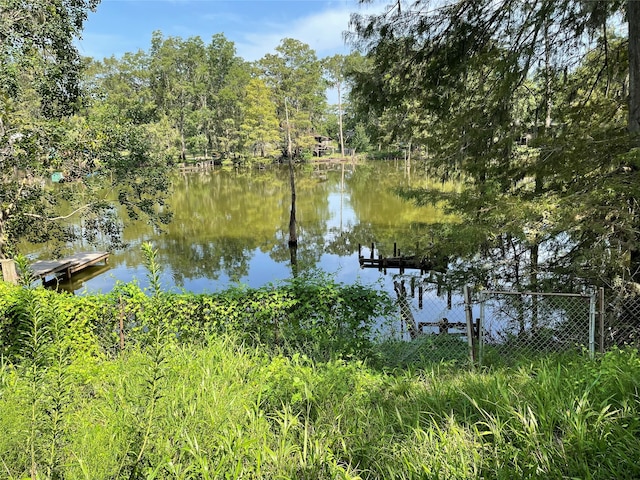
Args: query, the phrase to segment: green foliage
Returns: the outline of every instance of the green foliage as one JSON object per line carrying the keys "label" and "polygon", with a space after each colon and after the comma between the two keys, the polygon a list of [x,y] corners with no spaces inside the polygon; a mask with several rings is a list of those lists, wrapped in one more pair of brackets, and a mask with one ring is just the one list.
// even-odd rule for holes
{"label": "green foliage", "polygon": [[384,366],[404,368],[408,367],[417,368],[445,362],[452,366],[456,364],[463,366],[469,364],[469,346],[466,340],[456,336],[447,334],[441,335],[430,334],[421,336],[410,342],[395,340],[386,340],[375,346],[379,364]]}
{"label": "green foliage", "polygon": [[[249,80],[249,69],[236,55],[234,44],[226,39],[222,33],[213,35],[209,44],[205,44],[200,37],[191,37],[186,40],[178,37],[165,37],[157,30],[152,36],[150,52],[143,57],[148,64],[148,81],[143,83],[143,98],[149,96],[155,111],[169,120],[177,135],[172,137],[172,148],[178,148],[180,157],[185,162],[188,152],[198,157],[210,158],[215,155],[225,157],[231,153],[237,154],[240,141],[240,125],[242,121],[242,94]],[[109,84],[105,84],[105,93],[110,97],[119,93]],[[110,78],[120,79],[117,69]],[[144,69],[144,62],[138,67]]]}
{"label": "green foliage", "polygon": [[[306,351],[315,356],[367,356],[373,339],[372,325],[387,303],[384,297],[360,286],[346,287],[298,279],[287,285],[252,291],[240,288],[216,295],[163,294],[160,289],[156,253],[150,244],[143,245],[149,272],[152,296],[148,296],[134,284],[120,285],[109,295],[86,297],[65,296],[42,288],[31,289],[0,283],[2,304],[2,358],[13,360],[1,371],[0,388],[6,387],[9,378],[25,378],[24,388],[7,393],[0,389],[0,405],[6,399],[13,405],[15,415],[6,418],[0,414],[0,423],[28,448],[24,454],[10,450],[2,459],[8,472],[42,472],[48,479],[66,475],[67,468],[79,472],[108,472],[110,478],[143,478],[179,467],[159,461],[158,452],[166,437],[165,409],[177,407],[168,385],[184,384],[181,370],[171,374],[172,360],[192,344],[217,343],[223,331],[243,340],[283,351]],[[76,439],[69,438],[72,424],[83,418],[83,389],[92,382],[98,382],[89,388],[91,398],[108,401],[112,417],[109,421],[121,426],[107,438],[93,423],[81,426],[80,432],[88,431]],[[327,470],[325,449],[315,444],[314,457],[300,456],[305,471]],[[179,454],[199,463],[203,469],[204,455],[190,431]],[[99,452],[100,466],[86,458],[77,463],[68,457],[107,447],[114,454],[106,462]],[[216,466],[218,473],[238,468],[236,447],[229,444],[232,457]],[[126,326],[126,350],[117,357],[113,355],[119,332],[118,322]],[[288,468],[285,451],[265,445],[266,456],[277,451],[277,457],[272,459],[277,468]],[[289,427],[298,420],[285,414],[282,418],[283,433],[288,437]],[[107,398],[97,393],[110,381],[115,389]],[[328,471],[336,473],[344,470],[335,465]],[[198,397],[203,393],[201,382],[197,387]],[[220,413],[228,414],[228,402]],[[344,331],[350,326],[356,328],[351,333]],[[15,411],[24,407],[24,415]],[[185,351],[185,358],[194,359]]]}
{"label": "green foliage", "polygon": [[305,44],[295,39],[284,38],[276,49],[277,54],[267,54],[257,64],[265,83],[271,90],[273,100],[283,133],[282,142],[284,156],[290,159],[301,155],[303,151],[308,149],[310,140],[315,128],[320,122],[326,102],[324,92],[326,86],[322,78],[322,65],[317,59],[315,51]]}
{"label": "green foliage", "polygon": [[370,140],[367,134],[363,125],[359,123],[356,125],[352,136],[349,138],[347,143],[349,147],[353,149],[357,152],[367,152],[370,147]]}
{"label": "green foliage", "polygon": [[[310,479],[401,478],[558,478],[636,478],[640,472],[640,411],[636,396],[640,373],[640,356],[637,350],[614,350],[592,361],[578,356],[551,357],[523,362],[518,366],[471,372],[439,364],[413,371],[396,368],[391,373],[375,370],[360,361],[333,360],[319,363],[303,355],[274,355],[227,335],[206,335],[200,344],[159,344],[142,348],[131,347],[116,357],[70,362],[64,354],[51,355],[49,365],[37,365],[28,359],[0,364],[0,457],[5,478],[88,478],[97,479],[156,478],[306,478]],[[55,337],[48,347],[60,351]]]}
{"label": "green foliage", "polygon": [[[78,84],[81,68],[80,55],[73,43],[75,37],[81,33],[83,24],[89,11],[96,9],[100,0],[70,0],[63,2],[44,0],[33,5],[27,3],[10,0],[1,0],[0,5],[0,60],[0,119],[7,113],[4,108],[11,99],[22,100],[25,93],[34,94],[34,98],[40,98],[42,113],[48,117],[59,117],[73,112],[80,98]],[[5,136],[4,126],[12,126],[0,123],[0,136]]]}
{"label": "green foliage", "polygon": [[[358,52],[353,52],[346,56],[338,54],[324,59],[322,61],[324,72],[330,86],[336,89],[338,98],[337,110],[336,112],[338,120],[334,137],[338,142],[341,154],[344,156],[344,148],[345,138],[343,125],[344,123],[345,110],[343,106],[343,96],[345,96],[345,90],[349,88],[349,83],[347,79],[349,72],[362,62],[362,58]],[[352,147],[360,150],[360,145]],[[367,148],[362,148],[363,152]]]}
{"label": "green foliage", "polygon": [[148,273],[148,277],[151,290],[152,296],[156,297],[161,294],[161,289],[160,278],[161,268],[157,260],[157,250],[154,250],[153,245],[149,242],[144,242],[141,247],[144,256],[145,264]]}
{"label": "green foliage", "polygon": [[408,188],[402,194],[416,202],[444,205],[461,220],[460,225],[433,228],[438,253],[457,259],[452,274],[491,288],[521,290],[547,288],[580,290],[586,281],[609,286],[618,278],[637,280],[639,268],[636,149],[637,139],[628,132],[637,130],[637,98],[638,84],[630,85],[627,80],[640,49],[632,32],[619,38],[620,15],[626,14],[630,31],[636,28],[639,12],[620,0],[587,7],[584,2],[559,0],[531,3],[510,0],[492,1],[451,0],[432,10],[427,2],[400,2],[375,15],[353,15],[354,41],[366,51],[366,62],[353,72],[353,102],[361,118],[374,117],[384,142],[399,141],[420,149],[423,163],[429,175],[444,180],[454,178],[465,183],[465,189],[455,192]]}
{"label": "green foliage", "polygon": [[[463,359],[467,344],[452,336],[425,336],[410,344],[374,343],[373,322],[388,312],[389,300],[365,287],[338,285],[320,275],[301,276],[280,286],[257,289],[238,288],[213,295],[166,294],[160,291],[156,253],[148,243],[144,248],[152,287],[149,295],[134,284],[121,284],[109,295],[78,297],[0,283],[0,318],[7,319],[1,326],[0,401],[0,456],[8,479],[32,475],[50,478],[150,478],[174,476],[189,478],[232,476],[258,478],[422,478],[426,475],[444,475],[448,478],[506,478],[514,475],[530,478],[632,478],[638,475],[640,426],[636,389],[640,376],[640,356],[637,350],[612,351],[591,362],[575,354],[521,361],[518,366],[471,372],[440,362],[442,349],[458,348]],[[125,325],[126,348],[114,355],[120,321]]]}
{"label": "green foliage", "polygon": [[262,157],[268,156],[278,149],[280,139],[279,124],[276,114],[276,105],[271,99],[269,90],[262,80],[258,79],[251,79],[247,85],[246,90],[246,96],[244,100],[244,118],[241,128],[245,148],[249,150],[255,155]]}
{"label": "green foliage", "polygon": [[113,352],[120,341],[119,324],[123,324],[126,344],[143,347],[157,343],[158,328],[162,329],[162,336],[175,339],[181,343],[199,343],[210,333],[230,333],[249,343],[265,345],[288,352],[302,352],[314,358],[354,357],[365,358],[371,354],[376,335],[376,327],[391,308],[391,302],[386,295],[361,285],[340,285],[321,275],[303,277],[282,285],[251,289],[239,287],[215,294],[187,294],[167,293],[160,290],[158,272],[152,247],[146,245],[151,282],[151,297],[134,284],[119,284],[107,295],[81,297],[59,295],[44,289],[28,290],[0,283],[5,292],[0,305],[3,320],[0,345],[4,354],[10,358],[19,358],[21,345],[27,344],[29,330],[20,326],[30,297],[38,295],[63,312],[60,316],[69,327],[66,335],[76,355],[94,354],[96,336],[105,353]]}
{"label": "green foliage", "polygon": [[[100,233],[113,245],[119,245],[122,219],[117,218],[113,202],[108,200],[101,181],[107,178],[112,182],[111,189],[132,218],[142,215],[158,226],[170,220],[170,213],[163,209],[165,196],[169,189],[167,182],[167,160],[161,143],[157,142],[158,128],[149,128],[147,123],[153,115],[149,110],[148,98],[133,89],[132,84],[145,77],[133,64],[141,59],[131,55],[124,60],[119,82],[111,81],[115,96],[111,103],[97,101],[103,96],[96,81],[81,81],[86,68],[98,77],[105,72],[81,60],[73,41],[80,35],[88,11],[97,8],[98,0],[43,1],[33,5],[28,2],[2,0],[0,4],[0,222],[0,257],[13,257],[18,240],[25,238],[34,242],[56,242],[61,245],[82,235],[89,243],[96,243]],[[80,232],[64,221],[75,215],[81,216],[84,222]],[[46,181],[54,173],[63,177],[64,182],[49,186]],[[92,97],[85,96],[85,88],[91,91]],[[104,74],[107,83],[114,78]],[[107,73],[112,65],[105,65]]]}
{"label": "green foliage", "polygon": [[50,363],[50,352],[48,348],[55,338],[59,345],[67,349],[73,357],[81,358],[95,354],[97,345],[92,323],[98,320],[94,318],[89,318],[86,311],[79,311],[78,305],[70,295],[57,293],[43,288],[29,289],[0,282],[0,354],[8,359],[29,359],[43,365]]}

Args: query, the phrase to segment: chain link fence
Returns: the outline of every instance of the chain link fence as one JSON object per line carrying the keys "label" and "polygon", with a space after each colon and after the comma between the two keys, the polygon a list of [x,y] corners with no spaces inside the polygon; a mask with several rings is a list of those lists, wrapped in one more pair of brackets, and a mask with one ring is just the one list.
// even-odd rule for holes
{"label": "chain link fence", "polygon": [[[405,340],[414,340],[403,354],[408,358],[399,359],[400,363],[411,360],[417,360],[438,362],[447,361],[467,362],[477,349],[476,344],[478,335],[477,328],[478,323],[476,319],[480,309],[465,302],[462,292],[455,292],[448,288],[440,275],[419,276],[395,275],[393,283],[398,306],[400,337]],[[470,318],[471,322],[466,321]]]}
{"label": "chain link fence", "polygon": [[[604,316],[602,291],[595,291],[582,294],[562,293],[483,291],[472,294],[470,286],[458,293],[447,288],[442,276],[397,276],[393,280],[397,300],[401,335],[404,340],[412,339],[411,354],[423,360],[440,361],[472,361],[477,364],[539,354],[588,350],[591,355],[608,347],[613,341],[606,341],[606,336],[622,338],[640,342],[640,327],[633,330],[627,325],[632,322],[626,318],[640,318],[640,296],[618,308],[618,314]],[[637,309],[637,315],[622,315],[625,309]],[[605,316],[609,323],[605,326]]]}
{"label": "chain link fence", "polygon": [[503,358],[575,351],[579,352],[587,348],[592,356],[596,349],[596,317],[597,297],[595,292],[581,294],[565,293],[482,291],[476,296],[480,309],[480,321],[482,334],[480,338],[479,353],[480,360],[487,360],[493,355]]}

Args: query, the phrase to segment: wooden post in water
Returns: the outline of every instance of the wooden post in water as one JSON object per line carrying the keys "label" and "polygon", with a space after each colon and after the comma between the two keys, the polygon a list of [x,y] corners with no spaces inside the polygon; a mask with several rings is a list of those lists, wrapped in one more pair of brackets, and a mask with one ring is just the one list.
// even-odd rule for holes
{"label": "wooden post in water", "polygon": [[13,259],[2,259],[1,262],[2,275],[5,282],[13,284],[18,284],[18,277],[15,262]]}
{"label": "wooden post in water", "polygon": [[442,334],[447,335],[449,332],[449,322],[447,318],[446,317],[441,319],[438,323],[439,330],[439,334]]}
{"label": "wooden post in water", "polygon": [[420,284],[418,290],[419,305],[419,309],[422,309],[423,307],[423,288],[422,284]]}

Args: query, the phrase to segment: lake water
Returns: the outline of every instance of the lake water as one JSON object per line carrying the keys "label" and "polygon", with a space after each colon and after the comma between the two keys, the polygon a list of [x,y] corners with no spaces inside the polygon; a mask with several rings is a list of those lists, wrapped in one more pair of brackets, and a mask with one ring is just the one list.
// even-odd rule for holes
{"label": "lake water", "polygon": [[[274,167],[263,170],[217,169],[177,174],[169,203],[174,213],[173,222],[161,233],[141,222],[127,222],[122,236],[128,247],[111,255],[108,267],[93,267],[63,283],[60,287],[79,293],[109,292],[117,282],[137,281],[143,288],[148,282],[139,244],[149,241],[157,249],[162,271],[161,281],[164,289],[199,293],[219,291],[237,284],[258,287],[292,277],[291,255],[287,242],[291,191],[287,167]],[[394,241],[402,253],[412,253],[418,241],[428,242],[423,233],[426,224],[447,219],[441,211],[432,207],[417,207],[400,199],[392,189],[401,186],[428,187],[427,180],[416,172],[407,170],[403,162],[377,162],[364,164],[319,164],[300,166],[296,171],[298,233],[297,263],[299,272],[321,270],[328,273],[339,282],[350,283],[358,280],[366,284],[381,282],[389,287],[391,279],[374,269],[361,269],[358,260],[358,244],[365,246],[363,253],[368,256],[371,243],[375,243],[384,255],[392,255]],[[50,254],[45,246],[31,246],[28,251],[33,258],[45,258]],[[96,249],[81,242],[69,246],[71,251],[83,251]]]}

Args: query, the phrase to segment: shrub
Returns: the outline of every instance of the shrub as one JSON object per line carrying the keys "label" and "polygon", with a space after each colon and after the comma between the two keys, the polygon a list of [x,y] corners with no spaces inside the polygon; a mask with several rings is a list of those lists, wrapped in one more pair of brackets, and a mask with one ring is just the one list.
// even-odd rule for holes
{"label": "shrub", "polygon": [[30,318],[28,314],[29,304],[36,302],[40,311],[47,314],[42,316],[44,332],[51,316],[60,317],[65,327],[64,337],[77,353],[97,354],[101,351],[113,355],[118,351],[121,340],[121,325],[125,344],[143,346],[152,343],[156,327],[160,326],[167,337],[178,343],[202,343],[208,334],[231,334],[250,344],[270,346],[291,353],[300,352],[316,359],[366,357],[371,353],[378,323],[392,304],[386,294],[361,285],[341,285],[322,275],[292,280],[281,285],[270,285],[255,289],[239,287],[212,294],[168,293],[155,289],[152,296],[135,283],[119,284],[107,295],[73,296],[39,288],[31,289],[0,283],[0,354],[16,359],[28,341]]}

